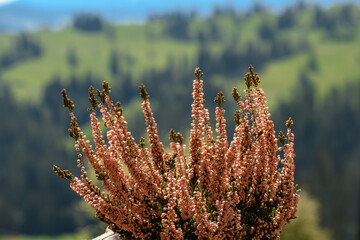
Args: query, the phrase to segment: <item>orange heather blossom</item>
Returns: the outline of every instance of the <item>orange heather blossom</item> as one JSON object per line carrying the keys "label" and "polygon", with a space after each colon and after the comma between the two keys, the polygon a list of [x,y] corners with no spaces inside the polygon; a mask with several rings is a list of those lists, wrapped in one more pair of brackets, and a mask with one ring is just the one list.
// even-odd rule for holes
{"label": "orange heather blossom", "polygon": [[[192,119],[189,146],[189,157],[185,153],[186,147],[182,135],[171,130],[169,135],[171,152],[166,152],[159,139],[157,126],[150,105],[149,96],[143,83],[140,87],[140,94],[143,100],[142,107],[146,122],[149,147],[145,147],[145,139],[141,138],[140,143],[136,143],[128,129],[120,103],[114,104],[110,96],[110,86],[104,81],[102,91],[97,90],[98,102],[93,86],[89,90],[89,100],[92,106],[90,115],[94,147],[81,130],[73,113],[74,105],[63,89],[64,106],[69,108],[71,120],[70,136],[75,139],[75,146],[78,156],[78,165],[82,172],[81,178],[73,177],[70,172],[54,165],[54,171],[63,178],[70,180],[70,187],[85,199],[87,203],[95,209],[96,215],[123,239],[278,239],[283,226],[295,217],[299,197],[297,188],[294,184],[294,135],[291,131],[292,119],[286,121],[287,131],[286,137],[282,132],[276,139],[273,123],[270,119],[266,98],[262,89],[258,88],[259,77],[250,64],[249,71],[244,78],[247,88],[244,92],[245,101],[234,87],[233,97],[238,106],[234,119],[236,123],[233,139],[229,145],[226,129],[225,110],[221,107],[225,101],[223,93],[219,93],[215,100],[218,106],[215,111],[216,127],[214,134],[209,121],[209,112],[204,106],[202,72],[198,67],[195,71],[196,78],[193,82],[193,90]],[[81,159],[83,153],[96,173],[98,179],[102,181],[104,192],[90,181]],[[96,112],[96,108],[100,108],[101,118],[107,128],[106,132],[102,132]],[[123,169],[125,164],[128,173]]]}

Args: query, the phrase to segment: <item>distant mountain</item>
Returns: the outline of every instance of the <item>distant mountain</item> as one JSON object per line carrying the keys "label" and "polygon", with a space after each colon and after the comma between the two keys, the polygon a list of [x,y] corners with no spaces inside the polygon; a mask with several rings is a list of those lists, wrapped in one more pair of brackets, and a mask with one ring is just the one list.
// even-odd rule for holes
{"label": "distant mountain", "polygon": [[120,1],[107,0],[97,1],[91,1],[77,0],[79,1],[63,0],[59,1],[55,0],[50,1],[46,0],[18,0],[11,3],[0,5],[0,32],[15,32],[33,30],[46,27],[57,27],[69,21],[73,15],[79,12],[90,12],[102,15],[105,19],[113,21],[142,21],[146,19],[149,14],[160,14],[168,11],[183,10],[189,10],[201,9],[200,13],[209,12],[214,5],[220,0],[202,0],[194,3],[190,0],[184,0],[181,2],[160,0],[150,1],[142,0]]}
{"label": "distant mountain", "polygon": [[[229,0],[225,1],[221,0],[183,0],[179,1],[157,0],[128,0],[124,1],[106,0],[93,0],[89,1],[83,0],[17,0],[0,6],[0,32],[14,32],[35,30],[47,27],[51,28],[60,26],[69,21],[74,14],[80,12],[90,12],[102,15],[105,19],[118,22],[144,21],[150,14],[161,14],[166,12],[179,10],[182,11],[194,11],[198,14],[205,14],[210,12],[214,6],[225,5],[231,5],[242,11],[247,11],[255,2],[262,3],[266,6],[277,10],[300,1],[298,0],[272,0],[268,1],[242,0]],[[321,3],[325,4],[337,2],[358,2],[359,0],[348,1],[344,0],[320,0],[316,1],[304,1],[311,3]]]}
{"label": "distant mountain", "polygon": [[42,8],[37,7],[29,5],[23,4],[19,1],[14,3],[8,4],[0,7],[0,32],[15,32],[36,30],[40,28],[50,27],[52,28],[61,24],[69,18],[69,13],[65,11],[58,11]]}

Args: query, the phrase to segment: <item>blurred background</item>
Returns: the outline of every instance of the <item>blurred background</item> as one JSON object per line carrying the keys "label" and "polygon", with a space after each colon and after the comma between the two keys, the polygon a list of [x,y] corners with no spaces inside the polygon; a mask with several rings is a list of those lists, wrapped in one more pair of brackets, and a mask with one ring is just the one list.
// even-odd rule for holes
{"label": "blurred background", "polygon": [[302,190],[297,218],[282,233],[282,240],[310,239],[359,240],[360,236],[360,34],[360,1],[250,1],[198,1],[132,0],[126,1],[96,0],[89,1],[51,0],[0,0],[0,239],[88,239],[102,233],[106,227],[93,218],[94,214],[69,187],[68,182],[56,176],[51,169],[54,164],[78,174],[73,142],[68,136],[69,117],[67,110],[62,107],[61,89],[66,88],[76,105],[75,112],[83,129],[89,132],[87,92],[90,85],[99,88],[103,79],[111,83],[113,100],[120,100],[130,128],[137,140],[144,135],[145,129],[140,103],[138,86],[143,83],[147,86],[155,116],[160,128],[160,138],[167,145],[169,128],[181,131],[188,142],[193,69],[198,66],[204,71],[206,106],[212,111],[214,107],[213,100],[219,90],[225,91],[229,136],[232,136],[234,104],[231,97],[232,86],[244,90],[243,77],[251,63],[262,79],[261,86],[267,95],[272,116],[278,131],[285,130],[285,121],[291,116],[294,120],[296,163],[296,181]]}

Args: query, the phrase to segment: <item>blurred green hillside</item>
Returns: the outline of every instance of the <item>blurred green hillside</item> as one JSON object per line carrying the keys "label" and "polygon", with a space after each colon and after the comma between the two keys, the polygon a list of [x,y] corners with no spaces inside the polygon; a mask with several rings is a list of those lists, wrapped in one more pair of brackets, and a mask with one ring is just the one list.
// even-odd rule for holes
{"label": "blurred green hillside", "polygon": [[[321,206],[315,228],[310,231],[320,233],[322,227],[336,240],[354,240],[360,237],[360,222],[358,218],[360,211],[360,180],[357,173],[360,168],[360,141],[357,136],[360,132],[360,8],[357,4],[338,5],[327,9],[299,3],[277,14],[262,8],[256,8],[246,13],[240,13],[230,8],[218,8],[207,18],[199,18],[194,14],[176,13],[150,17],[146,23],[135,25],[113,25],[93,15],[82,14],[75,16],[73,25],[59,31],[44,30],[40,32],[15,35],[0,35],[0,142],[0,236],[35,235],[59,235],[90,229],[88,234],[100,234],[95,231],[96,222],[86,213],[78,208],[79,198],[69,189],[67,184],[53,174],[52,169],[53,164],[75,171],[75,155],[67,131],[69,120],[68,113],[62,106],[61,89],[66,88],[69,96],[76,103],[75,113],[81,126],[88,132],[87,90],[90,85],[99,88],[103,79],[111,83],[113,99],[121,101],[130,128],[137,140],[145,134],[144,119],[141,112],[138,86],[142,83],[146,85],[159,129],[160,139],[166,143],[169,130],[181,131],[188,142],[187,131],[190,125],[191,88],[194,68],[198,66],[204,71],[206,107],[212,112],[214,105],[213,100],[219,90],[225,91],[228,126],[228,131],[230,135],[235,124],[231,121],[236,106],[231,101],[231,88],[245,89],[242,79],[251,63],[261,78],[261,86],[265,91],[278,130],[284,130],[284,122],[291,115],[295,121],[296,182],[318,201]],[[301,227],[308,227],[301,218]],[[312,198],[306,198],[314,207]],[[287,236],[294,236],[290,231]]]}
{"label": "blurred green hillside", "polygon": [[[138,80],[146,70],[163,68],[169,55],[180,56],[191,56],[194,60],[196,49],[196,44],[189,42],[185,42],[173,41],[169,39],[162,39],[160,36],[156,39],[150,39],[146,37],[147,26],[141,25],[139,26],[127,26],[111,27],[112,35],[109,36],[105,33],[88,33],[70,29],[57,32],[47,31],[28,35],[29,38],[40,43],[44,53],[38,58],[18,63],[14,66],[7,68],[2,71],[2,78],[12,86],[18,99],[23,100],[40,101],[43,96],[44,88],[51,80],[53,76],[58,76],[66,79],[73,75],[83,75],[90,71],[100,76],[105,80],[111,80],[112,77],[108,67],[111,55],[117,53],[119,60],[119,69],[130,72]],[[10,43],[16,37],[0,36],[1,45],[11,47]],[[78,63],[74,66],[70,66],[68,59],[68,54],[74,54]],[[157,24],[152,24],[151,27],[158,28]]]}
{"label": "blurred green hillside", "polygon": [[[43,52],[39,57],[19,62],[10,67],[1,69],[1,79],[12,87],[17,99],[22,100],[39,102],[43,96],[45,87],[50,83],[54,76],[60,77],[65,84],[72,76],[81,76],[90,73],[110,82],[115,80],[110,71],[111,59],[116,55],[118,71],[129,73],[134,83],[138,84],[142,82],[143,75],[150,71],[162,70],[170,63],[181,65],[186,61],[185,67],[191,69],[199,65],[199,51],[203,50],[211,57],[213,62],[221,61],[227,51],[232,51],[240,56],[249,54],[256,58],[264,56],[262,60],[254,59],[260,63],[261,69],[253,63],[264,79],[262,85],[269,97],[272,104],[276,104],[280,100],[290,97],[290,90],[294,87],[298,76],[305,66],[313,64],[316,70],[311,78],[323,96],[332,86],[342,86],[349,81],[353,81],[360,76],[360,54],[358,50],[360,35],[358,9],[347,6],[349,10],[332,9],[327,12],[339,17],[334,22],[335,29],[327,30],[317,18],[319,9],[296,7],[289,10],[291,15],[287,16],[283,13],[284,22],[289,22],[290,26],[281,26],[277,17],[272,13],[265,10],[246,15],[237,15],[229,9],[220,9],[208,19],[198,19],[192,16],[178,14],[173,16],[155,18],[146,24],[136,25],[109,26],[98,32],[87,32],[72,28],[59,31],[46,31],[26,35],[32,40],[40,44]],[[18,37],[2,35],[0,39],[0,54],[12,48]],[[222,78],[230,74],[222,74],[225,69],[219,69],[217,77],[205,71],[206,79],[214,79],[215,85],[223,85]],[[232,87],[243,75],[230,73],[231,77],[225,80]],[[182,36],[177,36],[169,31],[170,28],[186,28]],[[69,55],[74,55],[77,62],[73,67],[69,61]],[[241,65],[246,66],[252,62],[245,57]],[[236,69],[232,71],[243,73],[247,69],[240,69],[233,64]],[[245,52],[250,48],[254,48],[252,52]]]}

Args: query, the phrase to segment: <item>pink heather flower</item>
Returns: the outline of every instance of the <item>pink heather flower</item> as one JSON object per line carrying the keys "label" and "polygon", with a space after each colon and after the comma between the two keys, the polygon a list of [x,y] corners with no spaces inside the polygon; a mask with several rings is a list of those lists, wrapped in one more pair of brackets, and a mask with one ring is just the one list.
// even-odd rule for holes
{"label": "pink heather flower", "polygon": [[[180,133],[170,132],[170,153],[166,152],[159,139],[157,125],[152,112],[148,95],[144,85],[140,86],[143,110],[148,138],[148,148],[142,138],[138,144],[128,130],[126,122],[119,104],[114,104],[110,96],[110,87],[104,82],[102,91],[97,91],[101,101],[96,100],[93,87],[89,91],[89,99],[93,107],[90,117],[94,147],[77,125],[76,118],[72,112],[74,105],[63,90],[64,104],[70,109],[71,123],[70,134],[75,140],[75,148],[78,154],[77,164],[82,173],[81,178],[73,177],[70,172],[54,166],[55,173],[70,181],[70,187],[95,209],[97,217],[106,223],[114,231],[123,237],[137,239],[278,239],[282,228],[294,218],[299,197],[294,182],[294,135],[291,131],[292,119],[286,121],[287,131],[286,136],[281,133],[277,139],[273,124],[271,120],[264,91],[258,87],[260,80],[251,65],[244,79],[248,89],[244,90],[244,100],[240,99],[239,93],[234,88],[233,96],[238,106],[235,116],[236,125],[232,140],[229,143],[226,127],[225,111],[222,106],[225,101],[223,94],[219,93],[215,101],[219,105],[215,111],[216,128],[213,132],[211,127],[209,113],[204,104],[202,72],[196,68],[193,84],[192,118],[189,143],[189,156]],[[90,166],[95,170],[97,178],[102,181],[103,191],[92,183],[81,160],[84,155]],[[106,131],[101,130],[102,121],[106,125]],[[100,109],[100,117],[96,113],[96,108]]]}

